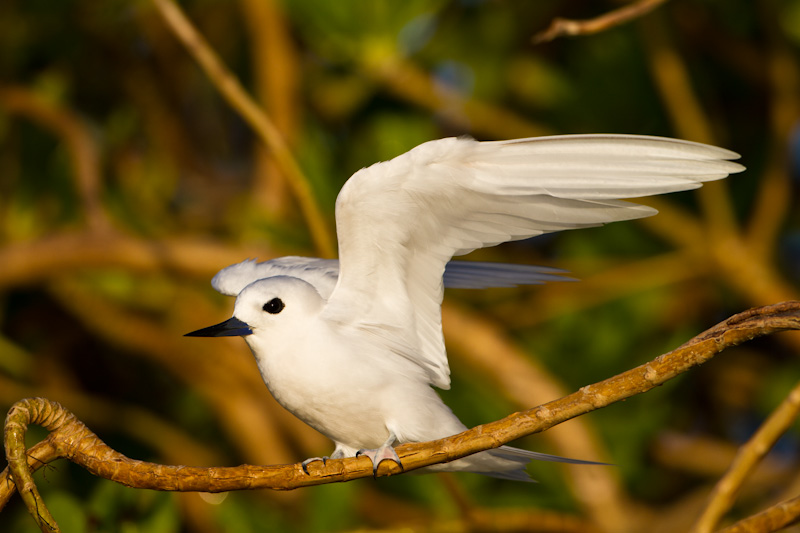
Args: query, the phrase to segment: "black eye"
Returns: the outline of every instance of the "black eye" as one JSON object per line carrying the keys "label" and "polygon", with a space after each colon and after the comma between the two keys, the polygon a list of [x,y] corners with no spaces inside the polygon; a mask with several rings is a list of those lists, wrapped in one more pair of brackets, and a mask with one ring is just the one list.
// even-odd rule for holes
{"label": "black eye", "polygon": [[281,299],[277,298],[273,298],[273,299],[263,305],[263,310],[271,314],[278,314],[284,309],[285,305]]}

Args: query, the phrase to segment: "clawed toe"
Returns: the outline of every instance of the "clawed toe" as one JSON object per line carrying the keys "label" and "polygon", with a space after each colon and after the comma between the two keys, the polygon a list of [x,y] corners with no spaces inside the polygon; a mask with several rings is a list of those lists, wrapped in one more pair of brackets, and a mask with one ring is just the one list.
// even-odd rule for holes
{"label": "clawed toe", "polygon": [[370,458],[373,464],[373,476],[377,478],[377,470],[380,463],[385,460],[390,460],[395,462],[403,472],[404,468],[399,457],[394,448],[390,445],[385,445],[375,449],[365,449],[359,450],[356,454],[356,456],[364,455]]}
{"label": "clawed toe", "polygon": [[323,457],[315,457],[309,458],[301,462],[301,467],[306,474],[309,474],[307,467],[308,464],[318,461],[322,461],[325,466],[329,457],[325,456]]}

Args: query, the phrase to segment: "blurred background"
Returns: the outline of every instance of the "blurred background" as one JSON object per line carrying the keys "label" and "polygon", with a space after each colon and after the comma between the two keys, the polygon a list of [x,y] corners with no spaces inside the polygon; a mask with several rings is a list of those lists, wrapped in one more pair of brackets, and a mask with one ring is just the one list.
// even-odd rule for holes
{"label": "blurred background", "polygon": [[[188,339],[182,334],[229,318],[234,300],[217,295],[208,284],[216,270],[249,257],[335,254],[331,239],[307,222],[314,211],[332,236],[334,196],[352,172],[434,138],[467,134],[483,140],[567,133],[629,133],[661,135],[717,144],[741,153],[747,172],[696,191],[646,201],[662,212],[650,219],[561,234],[474,252],[473,259],[547,265],[565,269],[582,281],[512,289],[448,292],[443,314],[454,383],[444,399],[470,427],[526,409],[644,363],[737,311],[794,298],[800,291],[800,212],[797,208],[800,171],[800,0],[667,2],[646,17],[598,34],[532,44],[554,17],[592,18],[621,4],[580,0],[520,2],[478,0],[379,2],[303,0],[182,1],[187,17],[275,123],[312,191],[302,208],[283,168],[182,46],[153,2],[6,0],[0,4],[0,408],[28,396],[45,396],[70,409],[112,447],[134,459],[198,466],[290,463],[332,451],[331,443],[280,408],[270,396],[242,339]],[[800,335],[784,333],[736,348],[657,389],[514,444],[533,450],[615,463],[605,468],[533,464],[534,486],[464,474],[368,479],[282,493],[259,491],[215,495],[175,494],[131,489],[94,477],[63,459],[36,475],[42,495],[65,531],[186,532],[325,531],[685,531],[735,452],[800,378]],[[744,516],[799,491],[797,434],[785,437],[746,486],[732,516]],[[17,497],[0,515],[2,531],[36,531]],[[30,443],[45,435],[34,428]]]}

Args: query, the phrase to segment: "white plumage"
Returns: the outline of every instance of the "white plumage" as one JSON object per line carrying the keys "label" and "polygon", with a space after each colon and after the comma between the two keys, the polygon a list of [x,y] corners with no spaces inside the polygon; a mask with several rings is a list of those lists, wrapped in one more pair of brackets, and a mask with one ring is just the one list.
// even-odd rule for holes
{"label": "white plumage", "polygon": [[[652,208],[621,201],[625,199],[698,188],[704,183],[744,170],[733,152],[707,145],[654,137],[619,135],[573,135],[481,143],[467,138],[449,138],[425,143],[394,159],[357,171],[343,187],[335,205],[340,261],[290,257],[259,263],[250,260],[221,270],[212,283],[222,294],[237,295],[233,319],[192,334],[199,336],[242,335],[251,347],[267,386],[282,405],[336,442],[334,457],[350,456],[365,448],[376,465],[385,458],[396,460],[392,445],[441,438],[466,429],[429,386],[449,388],[449,370],[441,328],[441,304],[444,286],[469,287],[508,286],[562,279],[556,269],[480,263],[449,262],[452,257],[483,247],[560,230],[594,226],[656,214]],[[561,460],[552,456],[503,447],[432,468],[436,470],[466,470],[512,479],[527,479],[523,466],[531,459]]]}

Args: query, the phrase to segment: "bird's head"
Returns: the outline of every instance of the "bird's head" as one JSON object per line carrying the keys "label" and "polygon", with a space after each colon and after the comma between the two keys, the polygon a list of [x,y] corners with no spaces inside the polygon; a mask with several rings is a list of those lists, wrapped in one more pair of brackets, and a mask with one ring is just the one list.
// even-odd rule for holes
{"label": "bird's head", "polygon": [[255,281],[244,288],[237,297],[234,309],[233,317],[221,323],[186,334],[186,336],[209,337],[232,336],[246,336],[263,333],[268,334],[281,330],[303,331],[305,321],[314,316],[321,310],[325,302],[315,288],[310,284],[300,279],[288,276],[276,276]]}

